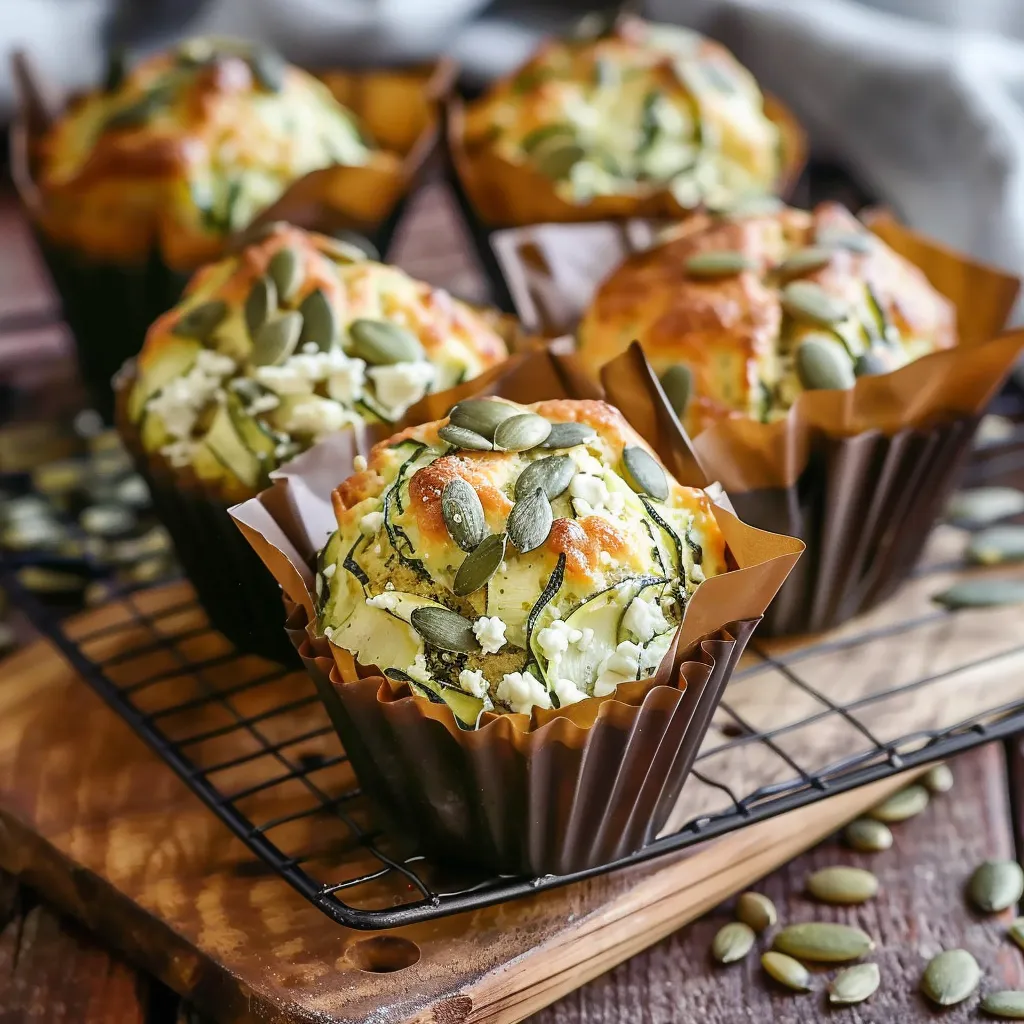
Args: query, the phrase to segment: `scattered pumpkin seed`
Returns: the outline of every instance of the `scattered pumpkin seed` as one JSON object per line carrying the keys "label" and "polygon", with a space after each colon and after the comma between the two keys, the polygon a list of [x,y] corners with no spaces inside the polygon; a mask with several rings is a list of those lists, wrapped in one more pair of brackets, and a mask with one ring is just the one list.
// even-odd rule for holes
{"label": "scattered pumpkin seed", "polygon": [[479,546],[487,534],[486,522],[482,505],[476,490],[465,480],[460,477],[456,477],[448,482],[443,488],[441,496],[441,507],[442,517],[450,535],[460,549],[470,553]]}
{"label": "scattered pumpkin seed", "polygon": [[784,311],[794,319],[819,326],[830,327],[846,318],[849,314],[849,307],[845,301],[830,295],[814,282],[798,280],[786,285],[781,294],[781,303]]}
{"label": "scattered pumpkin seed", "polygon": [[745,270],[753,269],[756,264],[745,255],[736,251],[720,250],[699,253],[691,257],[686,261],[685,268],[688,276],[700,279],[712,279],[735,275]]}
{"label": "scattered pumpkin seed", "polygon": [[980,1008],[985,1012],[993,1016],[1004,1019],[1024,1020],[1024,991],[1006,990],[985,995]]}
{"label": "scattered pumpkin seed", "polygon": [[933,794],[940,794],[948,792],[954,787],[954,776],[948,765],[943,762],[932,766],[922,779],[923,784]]}
{"label": "scattered pumpkin seed", "polygon": [[880,973],[878,965],[874,963],[862,963],[844,969],[838,972],[829,985],[829,1002],[835,1005],[852,1005],[865,1001],[878,989],[880,982]]}
{"label": "scattered pumpkin seed", "polygon": [[680,363],[670,367],[660,376],[660,383],[672,408],[681,421],[684,417],[692,391],[692,370],[685,364]]}
{"label": "scattered pumpkin seed", "polygon": [[276,310],[277,306],[277,291],[273,280],[267,275],[263,275],[254,282],[245,301],[243,312],[247,328],[251,337],[255,337],[256,333]]}
{"label": "scattered pumpkin seed", "polygon": [[489,440],[493,440],[495,431],[500,423],[516,415],[522,411],[517,407],[501,401],[484,399],[471,399],[457,403],[449,412],[449,420],[453,425],[470,430]]}
{"label": "scattered pumpkin seed", "polygon": [[955,949],[940,953],[930,961],[924,972],[921,983],[921,990],[927,997],[940,1006],[952,1006],[964,1001],[974,992],[980,982],[981,972],[975,959],[967,950]]}
{"label": "scattered pumpkin seed", "polygon": [[858,356],[854,364],[854,373],[856,377],[869,376],[884,374],[889,372],[890,368],[881,354],[873,349],[870,349]]}
{"label": "scattered pumpkin seed", "polygon": [[789,281],[821,269],[831,262],[834,253],[827,248],[812,246],[795,251],[775,268],[775,273],[781,281]]}
{"label": "scattered pumpkin seed", "polygon": [[866,254],[872,252],[874,236],[866,232],[851,231],[841,228],[831,227],[816,231],[816,245],[844,249],[859,254]]}
{"label": "scattered pumpkin seed", "polygon": [[795,354],[795,367],[801,383],[806,390],[816,390],[845,389],[852,387],[855,381],[854,372],[848,357],[839,344],[833,339],[818,335],[811,335],[804,338],[797,347]]}
{"label": "scattered pumpkin seed", "polygon": [[249,55],[248,62],[254,77],[258,83],[264,90],[275,93],[280,92],[283,87],[287,68],[285,62],[281,56],[271,49],[263,46],[254,48]]}
{"label": "scattered pumpkin seed", "polygon": [[549,436],[551,429],[551,423],[542,417],[530,412],[514,415],[501,421],[497,426],[493,436],[495,449],[514,452],[527,451],[543,443]]}
{"label": "scattered pumpkin seed", "polygon": [[172,327],[171,334],[206,341],[223,321],[227,315],[228,310],[227,303],[220,299],[212,299],[194,307],[183,315]]}
{"label": "scattered pumpkin seed", "polygon": [[449,423],[438,430],[438,438],[460,449],[475,451],[485,451],[492,450],[493,446],[491,442],[484,437],[469,429]]}
{"label": "scattered pumpkin seed", "polygon": [[361,318],[353,321],[348,328],[351,341],[351,353],[372,365],[390,365],[403,362],[421,361],[424,357],[423,348],[418,338],[406,329],[389,321]]}
{"label": "scattered pumpkin seed", "polygon": [[286,246],[275,253],[271,258],[267,267],[267,273],[275,284],[279,302],[290,303],[303,280],[305,272],[302,255],[298,250],[290,246]]}
{"label": "scattered pumpkin seed", "polygon": [[169,99],[169,94],[167,90],[159,88],[155,88],[132,103],[113,113],[104,123],[103,130],[130,130],[145,125],[160,108],[166,105]]}
{"label": "scattered pumpkin seed", "polygon": [[250,359],[254,365],[279,365],[295,352],[302,329],[302,317],[299,312],[289,311],[263,324],[255,333]]}
{"label": "scattered pumpkin seed", "polygon": [[956,492],[947,504],[946,515],[954,521],[979,525],[986,525],[1024,512],[1024,491],[1015,488],[994,486],[996,487],[982,487]]}
{"label": "scattered pumpkin seed", "polygon": [[936,602],[952,610],[971,608],[998,607],[1024,603],[1024,579],[990,579],[980,578],[960,581],[932,598]]}
{"label": "scattered pumpkin seed", "polygon": [[835,866],[818,870],[810,875],[806,882],[807,891],[815,898],[823,902],[842,905],[863,903],[874,897],[878,891],[878,881],[874,874],[864,869],[847,866]]}
{"label": "scattered pumpkin seed", "polygon": [[1024,951],[1024,917],[1019,917],[1008,928],[1007,933],[1011,940],[1020,948]]}
{"label": "scattered pumpkin seed", "polygon": [[337,313],[322,289],[318,288],[305,297],[299,307],[303,320],[303,326],[299,341],[301,347],[308,343],[316,344],[320,350],[326,352],[332,350],[340,335],[340,325]]}
{"label": "scattered pumpkin seed", "polygon": [[473,593],[486,585],[505,557],[506,543],[506,533],[486,537],[463,561],[454,577],[453,592],[458,596],[464,596]]}
{"label": "scattered pumpkin seed", "polygon": [[359,233],[350,229],[339,229],[332,232],[328,243],[322,247],[331,255],[340,256],[345,262],[361,262],[367,259],[375,261],[380,261],[380,252],[371,240]]}
{"label": "scattered pumpkin seed", "polygon": [[883,823],[869,818],[860,818],[849,823],[844,831],[844,838],[848,845],[861,852],[880,852],[891,848],[893,841],[892,831]]}
{"label": "scattered pumpkin seed", "polygon": [[566,491],[575,473],[576,464],[570,455],[555,455],[539,459],[529,464],[522,472],[516,481],[514,494],[517,500],[532,493],[539,487],[543,490],[548,500],[552,501]]}
{"label": "scattered pumpkin seed", "polygon": [[1010,524],[990,527],[972,536],[966,552],[968,560],[976,564],[993,565],[1024,560],[1024,525]]}
{"label": "scattered pumpkin seed", "polygon": [[1017,903],[1024,894],[1024,871],[1016,861],[986,861],[976,868],[969,881],[968,892],[971,901],[976,908],[984,913],[997,913],[1007,909]]}
{"label": "scattered pumpkin seed", "polygon": [[517,549],[524,554],[541,546],[547,539],[553,523],[553,516],[550,504],[542,489],[538,487],[533,494],[516,501],[507,519],[506,528],[510,540]]}
{"label": "scattered pumpkin seed", "polygon": [[869,816],[875,820],[889,824],[901,822],[913,817],[922,812],[927,806],[929,802],[929,793],[922,785],[912,784],[892,795],[873,808],[868,812]]}
{"label": "scattered pumpkin seed", "polygon": [[562,423],[553,423],[548,437],[540,447],[551,450],[568,448],[587,443],[596,436],[595,430],[585,424],[574,422],[564,422]]}
{"label": "scattered pumpkin seed", "polygon": [[637,493],[646,495],[659,501],[667,500],[669,493],[669,486],[665,472],[655,459],[642,447],[629,444],[623,451],[624,478],[631,488]]}
{"label": "scattered pumpkin seed", "polygon": [[777,913],[774,903],[767,897],[762,894],[750,891],[741,894],[737,902],[736,915],[738,919],[758,933],[762,932],[777,923]]}
{"label": "scattered pumpkin seed", "polygon": [[753,946],[755,939],[755,934],[752,928],[743,922],[731,922],[720,929],[715,936],[712,945],[711,951],[715,960],[723,964],[733,963],[745,958]]}
{"label": "scattered pumpkin seed", "polygon": [[761,964],[766,973],[777,982],[796,992],[808,992],[811,987],[811,977],[807,968],[797,960],[790,956],[776,951],[767,951],[761,957]]}
{"label": "scattered pumpkin seed", "polygon": [[456,653],[476,653],[480,647],[472,628],[473,624],[466,618],[450,609],[434,606],[415,608],[410,617],[410,623],[426,642],[439,649]]}
{"label": "scattered pumpkin seed", "polygon": [[859,928],[827,922],[809,922],[785,927],[773,939],[773,949],[793,957],[819,962],[840,963],[858,959],[874,949],[875,944],[871,938]]}
{"label": "scattered pumpkin seed", "polygon": [[556,122],[543,125],[527,133],[521,141],[521,149],[526,153],[532,154],[544,145],[554,141],[560,144],[566,142],[575,142],[577,135],[576,129],[571,122]]}

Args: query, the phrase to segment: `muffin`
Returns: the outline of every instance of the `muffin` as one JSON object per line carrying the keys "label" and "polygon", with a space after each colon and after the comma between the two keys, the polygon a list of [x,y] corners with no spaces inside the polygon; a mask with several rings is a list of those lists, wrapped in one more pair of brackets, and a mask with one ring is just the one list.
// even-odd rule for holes
{"label": "muffin", "polygon": [[444,701],[466,727],[475,727],[484,712],[527,714],[613,693],[618,684],[653,676],[663,660],[693,592],[704,579],[725,572],[725,543],[705,493],[672,480],[620,412],[602,402],[561,399],[525,406],[490,398],[459,402],[448,419],[411,428],[374,447],[365,467],[343,482],[332,495],[338,527],[319,556],[317,628],[332,643],[428,700]]}
{"label": "muffin", "polygon": [[852,388],[858,377],[890,372],[926,355],[957,344],[956,307],[930,284],[923,271],[899,255],[837,204],[823,203],[810,212],[782,207],[776,212],[738,216],[698,215],[672,228],[654,248],[631,256],[600,285],[578,328],[579,353],[592,374],[638,339],[692,436],[723,419],[740,416],[767,423],[785,418],[798,397],[807,390]]}
{"label": "muffin", "polygon": [[277,467],[330,433],[368,429],[386,433],[422,396],[469,381],[506,358],[506,346],[491,317],[336,240],[283,224],[271,224],[243,250],[196,273],[181,303],[153,323],[138,359],[127,364],[117,382],[119,430],[149,481],[157,509],[173,537],[183,565],[214,625],[240,648],[288,661],[295,657],[282,632],[281,595],[226,514],[226,506],[257,494]]}
{"label": "muffin", "polygon": [[753,78],[724,47],[687,29],[623,17],[595,37],[548,40],[517,72],[501,80],[456,118],[452,143],[460,179],[480,217],[492,224],[523,224],[541,221],[595,220],[610,216],[678,214],[700,206],[723,207],[774,191],[788,170],[780,128],[766,112],[764,98]]}

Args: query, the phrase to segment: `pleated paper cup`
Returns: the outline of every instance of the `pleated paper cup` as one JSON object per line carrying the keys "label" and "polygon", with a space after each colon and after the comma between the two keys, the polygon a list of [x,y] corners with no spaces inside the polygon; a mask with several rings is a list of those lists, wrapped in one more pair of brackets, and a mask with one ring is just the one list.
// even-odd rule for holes
{"label": "pleated paper cup", "polygon": [[[332,488],[352,472],[354,456],[361,453],[355,439],[339,435],[310,450],[276,475],[273,487],[230,512],[286,594],[289,636],[313,678],[360,781],[392,828],[437,856],[518,874],[567,873],[635,853],[656,836],[681,798],[685,802],[684,783],[722,693],[752,631],[799,556],[802,543],[746,526],[728,508],[725,496],[703,476],[642,355],[636,349],[609,367],[609,374],[630,383],[630,397],[621,410],[681,483],[707,487],[716,501],[713,511],[727,542],[730,571],[702,582],[691,598],[670,649],[654,678],[620,685],[613,694],[553,710],[534,709],[531,715],[485,713],[477,730],[461,729],[450,709],[412,694],[407,685],[385,678],[376,666],[363,666],[315,631],[313,565],[317,549],[335,526],[330,497]],[[550,350],[528,356],[493,381],[486,392],[523,403],[556,398],[594,399],[603,393],[581,373],[574,357]],[[437,419],[448,412],[439,396],[427,396]]]}

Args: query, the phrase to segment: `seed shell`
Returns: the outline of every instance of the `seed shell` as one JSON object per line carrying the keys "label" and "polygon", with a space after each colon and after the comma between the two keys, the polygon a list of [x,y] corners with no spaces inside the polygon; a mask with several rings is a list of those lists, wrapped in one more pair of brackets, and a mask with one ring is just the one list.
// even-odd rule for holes
{"label": "seed shell", "polygon": [[660,383],[672,408],[680,419],[684,418],[692,391],[692,372],[688,366],[680,363],[668,368],[660,377]]}
{"label": "seed shell", "polygon": [[299,341],[301,346],[310,343],[316,344],[321,351],[327,352],[333,348],[340,335],[340,325],[337,313],[322,289],[318,288],[305,297],[299,307],[303,320],[303,326]]}
{"label": "seed shell", "polygon": [[791,956],[818,962],[840,963],[858,959],[874,949],[875,944],[869,936],[858,928],[827,922],[811,922],[787,926],[776,935],[773,942],[773,949]]}
{"label": "seed shell", "polygon": [[550,504],[543,491],[538,487],[533,494],[516,501],[508,517],[506,527],[508,538],[521,553],[526,553],[540,547],[547,539],[553,523],[553,516]]}
{"label": "seed shell", "polygon": [[884,823],[868,818],[859,818],[848,824],[844,832],[844,838],[848,845],[854,849],[863,852],[880,852],[891,848],[893,844],[893,838],[891,830]]}
{"label": "seed shell", "polygon": [[438,430],[438,438],[460,449],[475,451],[485,451],[492,450],[493,446],[489,440],[469,429],[449,423]]}
{"label": "seed shell", "polygon": [[206,341],[223,321],[228,313],[227,303],[220,299],[212,299],[196,306],[183,315],[170,330],[172,334],[196,339],[202,341]]}
{"label": "seed shell", "polygon": [[990,527],[973,535],[968,546],[966,554],[969,561],[977,564],[992,565],[1024,561],[1024,525],[1009,524]]}
{"label": "seed shell", "polygon": [[553,423],[548,437],[540,447],[551,450],[568,448],[587,443],[596,436],[595,430],[585,424],[572,422]]}
{"label": "seed shell", "polygon": [[969,523],[975,525],[986,525],[1024,512],[1024,491],[1009,487],[981,487],[956,492],[946,506],[946,516],[957,522]]}
{"label": "seed shell", "polygon": [[505,402],[485,399],[471,399],[457,403],[449,412],[449,421],[456,426],[471,430],[489,440],[493,440],[495,431],[500,423],[520,413],[520,409]]}
{"label": "seed shell", "polygon": [[877,963],[863,963],[846,968],[837,973],[829,986],[829,1002],[836,1005],[853,1005],[868,999],[878,989],[880,982],[880,973]]}
{"label": "seed shell", "polygon": [[811,390],[847,389],[855,383],[854,371],[849,359],[838,343],[830,339],[818,336],[808,336],[800,343],[795,352],[795,363],[797,374],[804,389]]}
{"label": "seed shell", "polygon": [[372,365],[390,365],[402,362],[421,361],[424,357],[423,348],[418,338],[408,330],[388,321],[361,318],[353,321],[348,328],[351,341],[351,353]]}
{"label": "seed shell", "polygon": [[576,464],[570,455],[553,455],[531,462],[522,472],[515,483],[515,495],[516,501],[532,493],[539,487],[543,491],[550,502],[565,492],[575,474]]}
{"label": "seed shell", "polygon": [[854,373],[856,377],[870,376],[888,373],[890,369],[884,358],[879,352],[870,349],[858,356],[854,364]]}
{"label": "seed shell", "polygon": [[798,280],[786,285],[782,292],[781,301],[784,311],[796,320],[820,326],[829,327],[845,319],[849,313],[849,308],[844,301],[828,294],[818,285],[813,282]]}
{"label": "seed shell", "polygon": [[960,581],[931,598],[936,602],[952,610],[972,608],[998,607],[1024,603],[1024,579],[991,579],[979,578]]}
{"label": "seed shell", "polygon": [[254,282],[245,301],[243,312],[246,325],[250,335],[254,337],[256,333],[276,310],[277,306],[277,291],[273,279],[267,275],[263,275]]}
{"label": "seed shell", "polygon": [[295,311],[289,311],[263,324],[255,334],[250,358],[254,365],[279,365],[295,352],[302,329],[302,315]]}
{"label": "seed shell", "polygon": [[623,452],[624,479],[636,493],[644,494],[659,501],[665,501],[669,494],[669,486],[665,472],[655,459],[642,447],[633,445],[626,447]]}
{"label": "seed shell", "polygon": [[1007,1019],[1024,1020],[1024,991],[1006,990],[985,995],[980,1008],[985,1012],[998,1018]]}
{"label": "seed shell", "polygon": [[775,272],[781,280],[788,281],[816,271],[828,265],[832,260],[833,252],[823,247],[808,247],[796,251],[789,256],[777,267]]}
{"label": "seed shell", "polygon": [[744,892],[737,900],[736,915],[738,919],[758,933],[762,932],[771,927],[777,922],[777,912],[774,904],[768,897],[756,892]]}
{"label": "seed shell", "polygon": [[979,910],[985,913],[997,913],[1007,909],[1017,903],[1024,894],[1024,872],[1016,861],[987,861],[977,867],[971,877],[968,887],[968,894],[973,905]]}
{"label": "seed shell", "polygon": [[939,763],[930,768],[921,781],[932,794],[942,794],[950,791],[954,785],[954,776],[948,765],[944,763]]}
{"label": "seed shell", "polygon": [[1008,928],[1007,933],[1011,940],[1020,948],[1024,951],[1024,917],[1019,917]]}
{"label": "seed shell", "polygon": [[470,553],[479,546],[487,534],[487,530],[483,508],[476,490],[464,479],[458,477],[449,481],[444,487],[441,497],[441,507],[442,517],[450,535],[460,549]]}
{"label": "seed shell", "polygon": [[753,269],[755,265],[748,257],[738,251],[720,250],[700,253],[689,258],[686,262],[685,268],[688,276],[700,279],[711,279],[735,275],[745,270]]}
{"label": "seed shell", "polygon": [[551,430],[551,422],[533,413],[520,413],[503,420],[497,426],[494,432],[494,448],[501,450],[515,452],[527,451],[540,445],[548,438]]}
{"label": "seed shell", "polygon": [[761,964],[766,973],[777,982],[794,991],[801,992],[808,992],[811,987],[811,977],[809,971],[799,961],[788,955],[775,951],[767,951],[761,957]]}
{"label": "seed shell", "polygon": [[974,992],[980,981],[981,971],[974,957],[967,950],[955,949],[940,953],[929,962],[922,977],[921,990],[927,997],[940,1006],[952,1006],[965,1000]]}
{"label": "seed shell", "polygon": [[464,596],[473,593],[486,585],[505,557],[506,543],[506,533],[486,537],[463,561],[454,577],[453,592],[458,596]]}
{"label": "seed shell", "polygon": [[457,613],[446,608],[434,606],[415,608],[410,617],[410,622],[413,627],[427,643],[442,650],[458,653],[476,653],[480,648],[470,621]]}
{"label": "seed shell", "polygon": [[887,798],[868,812],[871,818],[889,824],[901,822],[915,816],[924,810],[929,802],[929,793],[923,786],[915,784],[909,786]]}
{"label": "seed shell", "polygon": [[720,963],[725,964],[736,962],[745,958],[753,946],[755,939],[755,934],[752,928],[741,922],[732,922],[722,927],[717,933],[714,938],[711,951],[714,959]]}
{"label": "seed shell", "polygon": [[875,896],[878,891],[878,880],[870,871],[859,868],[846,866],[835,866],[822,869],[811,874],[807,879],[806,886],[808,893],[815,898],[823,902],[842,905],[863,903]]}
{"label": "seed shell", "polygon": [[304,277],[304,269],[302,257],[298,250],[290,245],[279,250],[273,255],[268,264],[267,273],[275,284],[279,302],[291,302]]}

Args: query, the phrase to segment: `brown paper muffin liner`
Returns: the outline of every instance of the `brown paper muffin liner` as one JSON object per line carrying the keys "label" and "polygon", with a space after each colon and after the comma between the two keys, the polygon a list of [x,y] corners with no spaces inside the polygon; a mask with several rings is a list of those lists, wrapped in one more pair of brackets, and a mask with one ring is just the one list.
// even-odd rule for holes
{"label": "brown paper muffin liner", "polygon": [[[42,192],[35,182],[32,153],[35,140],[66,106],[53,84],[41,79],[23,54],[16,66],[20,103],[11,130],[11,171],[19,196],[32,224],[38,246],[61,298],[64,316],[74,337],[81,373],[97,410],[110,422],[115,408],[110,380],[125,360],[138,353],[150,323],[177,302],[193,270],[221,256],[236,242],[233,238],[189,255],[163,253],[155,236],[147,233],[120,247],[123,251],[93,251],[79,240],[67,236],[65,211]],[[451,86],[456,69],[449,60],[400,71],[347,72],[331,71],[319,75],[339,100],[352,108],[385,151],[366,167],[333,167],[315,171],[295,183],[248,228],[277,218],[325,232],[346,228],[363,232],[383,253],[390,243],[406,199],[427,158],[437,149],[440,139],[440,105]]]}
{"label": "brown paper muffin liner", "polygon": [[[462,730],[448,707],[419,697],[315,634],[312,559],[335,523],[329,493],[350,471],[358,444],[338,434],[305,453],[276,474],[272,488],[229,511],[287,595],[289,635],[311,673],[360,780],[394,828],[439,856],[483,865],[492,870],[535,874],[577,871],[635,851],[655,837],[674,808],[712,714],[753,629],[802,551],[800,542],[750,528],[729,511],[727,499],[704,476],[638,348],[608,367],[608,374],[628,376],[635,384],[622,411],[682,483],[708,487],[717,500],[713,510],[727,543],[732,571],[703,582],[692,596],[673,644],[654,678],[620,685],[614,694],[553,710],[534,709],[532,715],[485,713],[477,730]],[[574,358],[554,348],[530,355],[491,382],[487,392],[524,403],[553,398],[596,398],[604,393],[584,376]],[[437,395],[425,399],[435,417],[446,415],[447,407]]]}

